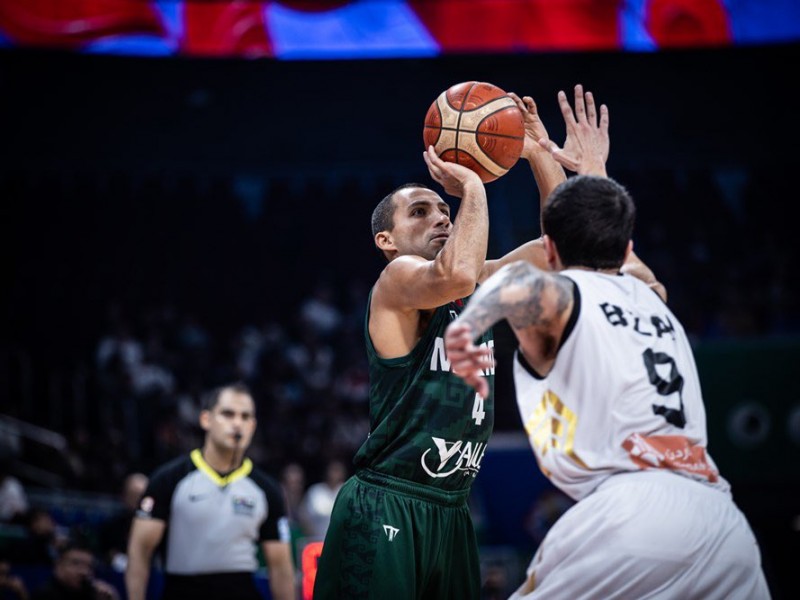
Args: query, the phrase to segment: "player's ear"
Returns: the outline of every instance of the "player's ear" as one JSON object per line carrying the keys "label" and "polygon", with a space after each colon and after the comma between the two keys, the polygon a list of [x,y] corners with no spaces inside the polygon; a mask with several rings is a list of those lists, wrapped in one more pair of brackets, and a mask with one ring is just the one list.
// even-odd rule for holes
{"label": "player's ear", "polygon": [[626,248],[624,256],[623,263],[624,264],[627,262],[633,251],[633,240],[629,240],[629,241]]}
{"label": "player's ear", "polygon": [[201,410],[199,417],[199,423],[201,427],[204,431],[208,431],[210,424],[210,411],[206,410]]}
{"label": "player's ear", "polygon": [[545,233],[542,237],[546,254],[547,262],[551,269],[556,270],[559,263],[559,258],[557,249],[555,244],[553,240]]}
{"label": "player's ear", "polygon": [[396,249],[391,233],[387,231],[381,231],[375,235],[375,243],[378,248],[382,251],[390,251]]}

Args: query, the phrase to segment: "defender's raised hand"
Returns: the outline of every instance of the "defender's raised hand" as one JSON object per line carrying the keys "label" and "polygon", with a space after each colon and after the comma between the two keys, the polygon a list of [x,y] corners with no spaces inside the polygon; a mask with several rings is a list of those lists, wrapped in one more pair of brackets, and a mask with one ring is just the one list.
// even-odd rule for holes
{"label": "defender's raised hand", "polygon": [[574,114],[564,91],[559,91],[558,100],[567,131],[567,137],[562,149],[550,139],[542,139],[538,142],[551,153],[554,158],[565,168],[580,174],[607,176],[605,165],[608,157],[610,145],[609,132],[609,112],[606,105],[601,105],[598,113],[593,94],[587,91],[585,95],[582,84],[576,84],[575,89],[575,107]]}
{"label": "defender's raised hand", "polygon": [[444,338],[446,354],[451,366],[452,372],[463,379],[466,383],[473,387],[482,398],[487,399],[489,392],[489,385],[483,375],[484,371],[494,366],[494,361],[491,349],[485,346],[475,346],[471,328],[468,324],[454,322],[449,325]]}

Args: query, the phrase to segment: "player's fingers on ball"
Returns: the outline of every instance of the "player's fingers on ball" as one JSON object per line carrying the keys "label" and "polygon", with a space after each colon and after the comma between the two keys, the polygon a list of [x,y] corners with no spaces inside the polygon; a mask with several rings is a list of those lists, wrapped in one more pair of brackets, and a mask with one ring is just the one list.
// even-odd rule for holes
{"label": "player's fingers on ball", "polygon": [[522,113],[526,113],[528,109],[522,99],[515,95],[512,98],[518,108]]}
{"label": "player's fingers on ball", "polygon": [[523,99],[529,111],[533,113],[537,113],[537,106],[533,98],[529,96],[527,96],[523,98]]}

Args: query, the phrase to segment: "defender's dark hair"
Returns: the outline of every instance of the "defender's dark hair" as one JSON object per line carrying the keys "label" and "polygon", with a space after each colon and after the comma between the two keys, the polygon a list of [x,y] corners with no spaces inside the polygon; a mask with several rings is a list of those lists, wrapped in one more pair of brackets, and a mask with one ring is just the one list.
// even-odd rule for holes
{"label": "defender's dark hair", "polygon": [[214,388],[202,396],[201,405],[201,409],[211,411],[217,404],[223,392],[229,390],[239,394],[245,394],[253,397],[249,387],[244,382],[235,382],[230,384],[225,385]]}
{"label": "defender's dark hair", "polygon": [[394,225],[393,221],[394,207],[393,199],[395,194],[403,189],[414,188],[431,189],[423,184],[410,182],[401,185],[394,189],[381,200],[375,208],[372,214],[371,223],[373,239],[380,231],[391,231]]}
{"label": "defender's dark hair", "polygon": [[619,268],[623,263],[627,245],[632,236],[635,220],[635,205],[628,191],[613,179],[595,176],[577,175],[558,185],[548,199],[542,215],[542,229],[555,243],[564,267],[575,267],[579,266],[597,269],[608,269]]}

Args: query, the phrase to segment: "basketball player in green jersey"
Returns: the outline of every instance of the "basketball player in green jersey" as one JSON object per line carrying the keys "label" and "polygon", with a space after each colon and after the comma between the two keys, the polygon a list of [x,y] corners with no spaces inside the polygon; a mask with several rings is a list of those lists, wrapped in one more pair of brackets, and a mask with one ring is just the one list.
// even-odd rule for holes
{"label": "basketball player in green jersey", "polygon": [[[443,333],[480,282],[509,261],[524,259],[546,269],[544,252],[540,239],[529,242],[497,261],[486,261],[488,238],[488,209],[485,189],[478,175],[465,167],[440,160],[431,147],[423,154],[431,176],[448,194],[461,199],[457,220],[451,220],[450,208],[436,192],[420,184],[405,184],[380,201],[371,218],[375,244],[389,262],[370,292],[365,329],[370,372],[370,435],[353,459],[358,472],[346,482],[337,497],[318,566],[314,592],[314,599],[468,599],[480,596],[480,570],[477,542],[467,504],[468,493],[480,466],[494,424],[493,395],[484,399],[452,373],[443,346]],[[532,169],[543,200],[565,177],[563,169],[536,141],[546,135],[532,99],[512,96],[525,117],[526,137],[523,153]],[[494,344],[490,331],[479,342],[489,348]],[[488,368],[484,375],[492,386],[495,372]]]}

